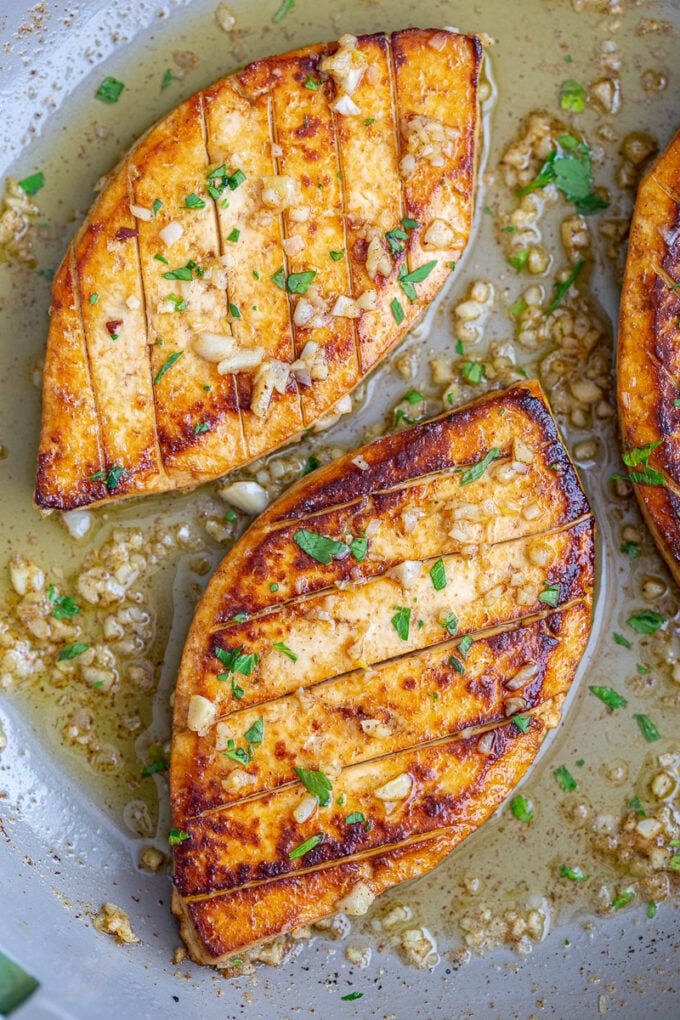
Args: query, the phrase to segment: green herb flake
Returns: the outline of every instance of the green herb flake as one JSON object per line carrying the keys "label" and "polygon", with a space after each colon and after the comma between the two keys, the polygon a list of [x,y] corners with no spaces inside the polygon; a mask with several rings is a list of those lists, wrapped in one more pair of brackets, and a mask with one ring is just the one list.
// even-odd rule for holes
{"label": "green herb flake", "polygon": [[585,874],[579,866],[572,868],[562,864],[560,871],[560,877],[567,878],[572,881],[586,881],[591,877]]}
{"label": "green herb flake", "polygon": [[191,263],[186,266],[162,273],[163,278],[170,280],[176,280],[191,281],[193,277]]}
{"label": "green herb flake", "polygon": [[322,461],[315,456],[311,455],[307,459],[303,468],[301,475],[303,477],[308,474],[322,466]]}
{"label": "green herb flake", "polygon": [[286,15],[295,9],[295,0],[283,0],[280,7],[276,13],[272,18],[272,22],[276,24],[280,23]]}
{"label": "green herb flake", "polygon": [[472,637],[469,635],[465,635],[460,641],[457,647],[457,650],[461,656],[465,659],[467,658],[467,655],[474,642]]}
{"label": "green herb flake", "polygon": [[180,829],[171,829],[168,834],[168,843],[172,846],[178,845],[190,838],[190,835],[186,832]]}
{"label": "green herb flake", "polygon": [[82,643],[75,643],[73,644],[65,645],[60,651],[58,655],[57,661],[66,661],[71,660],[82,654],[89,649],[90,645]]}
{"label": "green herb flake", "polygon": [[600,700],[612,711],[626,707],[628,703],[626,698],[621,695],[612,688],[605,686],[591,686],[589,688],[590,692]]}
{"label": "green herb flake", "polygon": [[404,321],[405,313],[401,304],[396,297],[390,302],[390,307],[396,324],[399,325]]}
{"label": "green herb flake", "polygon": [[97,472],[91,476],[91,480],[99,481],[103,481],[109,491],[115,490],[118,486],[123,476],[128,473],[123,466],[114,464],[111,468]]}
{"label": "green herb flake", "polygon": [[356,811],[347,815],[345,819],[346,824],[350,825],[358,823],[364,823],[366,820],[365,816],[362,812]]}
{"label": "green herb flake", "polygon": [[353,538],[349,545],[350,552],[351,554],[357,562],[361,562],[365,557],[368,550],[368,539],[364,536],[359,536],[354,538]]}
{"label": "green herb flake", "polygon": [[403,399],[412,405],[422,403],[425,401],[425,397],[418,391],[413,389],[408,391],[405,395]]}
{"label": "green herb flake", "polygon": [[237,512],[231,507],[226,511],[225,518],[226,522],[232,522],[236,520],[238,516]]}
{"label": "green herb flake", "polygon": [[618,633],[614,632],[613,637],[616,644],[629,649],[632,647],[631,642],[622,635]]}
{"label": "green herb flake", "polygon": [[666,616],[648,609],[632,615],[626,621],[629,626],[639,634],[649,635],[654,633],[669,621]]}
{"label": "green herb flake", "polygon": [[289,859],[292,861],[300,858],[304,856],[313,849],[324,842],[325,836],[323,833],[317,833],[289,851]]}
{"label": "green herb flake", "polygon": [[633,891],[629,890],[619,894],[613,901],[612,904],[612,910],[618,910],[625,906],[633,900],[635,895]]}
{"label": "green herb flake", "polygon": [[171,83],[173,79],[173,75],[171,69],[168,68],[164,73],[161,82],[161,91],[164,91]]}
{"label": "green herb flake", "polygon": [[486,379],[486,373],[484,365],[480,362],[466,361],[463,365],[461,371],[461,375],[464,380],[473,385],[477,385]]}
{"label": "green herb flake", "polygon": [[452,636],[456,635],[458,627],[458,619],[455,612],[451,612],[448,616],[441,621],[442,628],[448,632]]}
{"label": "green herb flake", "polygon": [[633,467],[642,464],[646,467],[651,453],[663,443],[663,440],[658,440],[645,445],[641,447],[632,448],[622,453],[622,459],[626,466]]}
{"label": "green herb flake", "polygon": [[167,770],[167,763],[161,758],[152,762],[141,770],[141,777],[146,778],[152,775]]}
{"label": "green herb flake", "polygon": [[433,260],[423,265],[408,273],[401,278],[403,283],[416,283],[423,282],[431,273],[438,264],[437,260]]}
{"label": "green herb flake", "polygon": [[364,993],[356,991],[353,991],[341,997],[341,1001],[354,1001],[359,999],[363,997]]}
{"label": "green herb flake", "polygon": [[513,798],[510,804],[511,810],[514,817],[523,822],[529,823],[533,820],[534,814],[534,810],[532,802],[522,794],[520,794]]}
{"label": "green herb flake", "polygon": [[581,112],[585,109],[587,94],[585,88],[579,83],[573,79],[563,81],[560,92],[560,105],[563,110],[571,110],[574,112]]}
{"label": "green herb flake", "polygon": [[239,229],[234,228],[227,237],[227,241],[234,243],[238,241],[241,233]]}
{"label": "green herb flake", "polygon": [[585,263],[583,259],[578,259],[566,280],[561,283],[556,283],[555,288],[555,295],[546,311],[546,315],[549,315],[560,307],[563,299],[571,287],[574,283]]}
{"label": "green herb flake", "polygon": [[155,260],[157,260],[161,262],[166,265],[170,264],[169,263],[167,258],[161,254],[158,253],[153,256]]}
{"label": "green herb flake", "polygon": [[240,319],[241,317],[240,311],[238,307],[233,303],[229,303],[229,310],[232,317],[236,319]]}
{"label": "green herb flake", "polygon": [[531,716],[515,716],[512,720],[517,727],[521,732],[525,734],[529,732],[531,720]]}
{"label": "green herb flake", "polygon": [[567,792],[575,790],[577,787],[577,782],[571,774],[566,766],[560,765],[554,770],[553,774],[559,786],[563,791]]}
{"label": "green herb flake", "polygon": [[[171,293],[167,296],[166,300],[174,305],[174,311],[179,312],[186,310],[187,306],[187,301],[173,293]],[[160,341],[159,339],[159,345],[162,345]]]}
{"label": "green herb flake", "polygon": [[290,293],[304,295],[312,284],[316,275],[316,271],[312,270],[298,273],[294,273],[289,275],[286,281],[286,288]]}
{"label": "green herb flake", "polygon": [[99,298],[99,294],[95,292],[89,296],[89,304],[94,306],[97,302]]}
{"label": "green herb flake", "polygon": [[334,557],[345,555],[348,551],[348,546],[343,543],[306,529],[300,529],[293,535],[293,539],[300,549],[318,562],[328,566]]}
{"label": "green herb flake", "polygon": [[158,385],[161,380],[166,373],[182,356],[184,352],[180,351],[170,354],[156,375],[153,381],[154,385]]}
{"label": "green herb flake", "polygon": [[275,593],[278,592],[280,587],[278,583],[274,582],[273,582],[269,584],[269,589],[271,593]]}
{"label": "green herb flake", "polygon": [[647,817],[647,813],[641,803],[637,796],[633,796],[633,797],[626,801],[626,805],[636,812],[640,817]]}
{"label": "green herb flake", "polygon": [[672,872],[676,872],[680,871],[680,854],[675,854],[671,859],[668,866],[668,870]]}
{"label": "green herb flake", "polygon": [[557,608],[560,598],[561,586],[556,583],[552,584],[545,580],[543,581],[544,591],[539,594],[538,599],[541,602],[553,608]]}
{"label": "green herb flake", "polygon": [[314,79],[311,75],[307,75],[306,79],[304,83],[304,88],[308,89],[309,91],[316,92],[318,91],[322,83],[319,79]]}
{"label": "green herb flake", "polygon": [[336,803],[340,806],[344,805],[346,801],[346,797],[344,793],[342,793],[337,799]]}
{"label": "green herb flake", "polygon": [[501,451],[497,448],[491,448],[487,453],[483,459],[464,471],[461,477],[460,486],[464,486],[480,479],[492,462],[494,460],[501,456]]}
{"label": "green herb flake", "polygon": [[647,903],[646,914],[647,918],[651,920],[655,917],[658,909],[657,903],[653,900],[651,900]]}
{"label": "green herb flake", "polygon": [[518,317],[525,311],[528,306],[526,300],[520,296],[509,308],[510,314],[514,317]]}
{"label": "green herb flake", "polygon": [[528,262],[529,254],[528,250],[522,250],[508,257],[508,262],[518,273],[522,271]]}
{"label": "green herb flake", "polygon": [[465,673],[465,665],[457,656],[453,655],[448,659],[449,663],[459,674],[464,675]]}
{"label": "green herb flake", "polygon": [[18,182],[19,187],[28,195],[33,195],[43,188],[45,183],[43,172],[40,171],[23,179]]}
{"label": "green herb flake", "polygon": [[640,663],[636,663],[636,670],[639,675],[645,675],[650,672],[650,668]]}
{"label": "green herb flake", "polygon": [[655,725],[646,714],[634,713],[633,717],[637,722],[641,733],[645,740],[650,743],[657,741],[661,739],[661,735]]}
{"label": "green herb flake", "polygon": [[195,193],[193,192],[184,199],[183,207],[192,210],[205,208],[206,202]]}
{"label": "green herb flake", "polygon": [[101,83],[95,93],[95,97],[101,101],[110,104],[116,103],[125,87],[124,83],[119,81],[113,77],[107,76]]}
{"label": "green herb flake", "polygon": [[432,582],[433,588],[437,591],[443,590],[447,585],[446,571],[443,559],[439,558],[432,566],[429,571],[429,574]]}
{"label": "green herb flake", "polygon": [[199,422],[194,425],[193,431],[194,437],[209,432],[211,427],[208,422]]}
{"label": "green herb flake", "polygon": [[395,615],[391,618],[391,622],[398,635],[403,641],[407,641],[409,637],[409,633],[411,616],[411,609],[406,607],[395,606]]}
{"label": "green herb flake", "polygon": [[283,654],[287,656],[291,661],[295,663],[298,659],[298,655],[291,650],[285,643],[281,642],[276,642],[273,644],[273,648],[279,651]]}
{"label": "green herb flake", "polygon": [[328,806],[331,802],[332,784],[329,778],[324,772],[295,767],[294,770],[303,785],[312,796],[314,796],[322,807]]}
{"label": "green herb flake", "polygon": [[259,662],[259,657],[258,653],[243,653],[243,646],[240,646],[235,649],[227,650],[220,647],[216,647],[214,652],[219,661],[225,666],[226,671],[217,675],[218,681],[224,681],[230,678],[231,674],[235,672],[249,677]]}
{"label": "green herb flake", "polygon": [[455,346],[455,350],[457,354],[462,355],[464,352],[464,348],[462,340],[458,339]]}
{"label": "green herb flake", "polygon": [[622,479],[633,484],[642,484],[652,486],[661,487],[665,487],[665,478],[664,473],[648,467],[643,467],[637,471],[626,475],[616,474],[612,475],[612,479]]}
{"label": "green herb flake", "polygon": [[334,261],[340,261],[345,255],[345,249],[340,250],[330,250],[329,252],[330,258]]}

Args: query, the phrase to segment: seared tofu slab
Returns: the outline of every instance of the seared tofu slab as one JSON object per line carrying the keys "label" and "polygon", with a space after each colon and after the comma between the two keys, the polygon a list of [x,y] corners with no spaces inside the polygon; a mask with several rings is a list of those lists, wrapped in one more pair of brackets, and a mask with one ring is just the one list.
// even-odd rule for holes
{"label": "seared tofu slab", "polygon": [[591,625],[595,522],[538,384],[527,382],[382,440],[303,477],[258,519],[219,566],[197,608],[181,663],[174,704],[171,794],[175,829],[174,908],[194,959],[215,963],[240,950],[339,910],[364,910],[382,889],[430,869],[492,813],[529,768],[547,732],[559,722],[559,710],[586,647]]}
{"label": "seared tofu slab", "polygon": [[352,36],[260,61],[194,95],[150,130],[112,173],[55,276],[44,377],[43,410],[35,501],[38,508],[66,510],[130,496],[190,487],[220,476],[294,438],[329,412],[402,337],[443,286],[466,247],[471,228],[476,154],[480,123],[477,98],[482,46],[477,38],[446,31],[410,29],[392,35]]}
{"label": "seared tofu slab", "polygon": [[644,517],[657,544],[676,580],[680,583],[680,323],[680,140],[679,133],[653,166],[639,187],[630,233],[620,312],[617,366],[618,401],[624,460]]}

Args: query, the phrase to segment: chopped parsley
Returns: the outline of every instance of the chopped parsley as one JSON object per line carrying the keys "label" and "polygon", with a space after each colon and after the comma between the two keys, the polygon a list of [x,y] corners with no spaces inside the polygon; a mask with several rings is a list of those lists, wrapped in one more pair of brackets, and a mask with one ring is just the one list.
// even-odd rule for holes
{"label": "chopped parsley", "polygon": [[157,260],[167,265],[169,264],[168,259],[164,256],[158,253],[153,256],[155,260]]}
{"label": "chopped parsley", "polygon": [[638,797],[634,796],[626,802],[626,805],[635,811],[639,816],[643,817],[647,817],[647,814]]}
{"label": "chopped parsley", "polygon": [[217,675],[217,681],[225,681],[229,679],[231,674],[235,672],[245,676],[250,676],[260,660],[258,653],[243,653],[243,647],[242,645],[234,649],[228,650],[216,646],[214,652],[219,661],[224,665],[226,671]]}
{"label": "chopped parsley", "polygon": [[174,311],[179,312],[186,310],[187,306],[187,300],[178,296],[171,292],[166,299],[169,302],[174,305]]}
{"label": "chopped parsley", "polygon": [[591,151],[587,146],[569,134],[558,138],[559,149],[553,149],[535,179],[517,192],[518,197],[553,183],[562,191],[567,200],[574,203],[578,212],[584,215],[594,214],[608,207],[608,203],[592,191],[592,160]]}
{"label": "chopped parsley", "polygon": [[441,623],[442,628],[448,632],[452,636],[456,635],[458,628],[458,619],[455,612],[451,612]]}
{"label": "chopped parsley", "polygon": [[353,991],[341,997],[341,1001],[354,1001],[359,999],[363,997],[364,993],[356,991]]}
{"label": "chopped parsley", "polygon": [[295,663],[298,659],[298,655],[289,648],[285,643],[281,642],[276,642],[273,644],[273,648],[287,656],[291,661]]}
{"label": "chopped parsley", "polygon": [[185,266],[164,272],[162,275],[166,280],[173,280],[192,281],[194,271],[197,277],[202,277],[205,271],[191,259]]}
{"label": "chopped parsley", "polygon": [[632,716],[637,722],[641,733],[645,740],[650,743],[661,739],[661,735],[655,725],[646,714],[640,714],[636,713]]}
{"label": "chopped parsley", "polygon": [[510,804],[511,810],[514,817],[523,822],[530,823],[533,819],[534,815],[534,811],[532,802],[522,794],[520,794],[513,798]]}
{"label": "chopped parsley", "polygon": [[629,649],[632,647],[630,641],[622,635],[615,632],[613,635],[616,644]]}
{"label": "chopped parsley", "polygon": [[560,94],[560,105],[562,109],[577,112],[582,112],[585,108],[587,95],[584,87],[579,83],[573,79],[567,79],[562,84]]}
{"label": "chopped parsley", "polygon": [[116,103],[125,87],[124,83],[119,81],[113,77],[107,76],[101,83],[95,93],[95,97],[101,101],[110,104]]}
{"label": "chopped parsley", "polygon": [[350,552],[356,561],[360,562],[364,559],[368,549],[368,539],[364,536],[360,536],[352,539],[349,545]]}
{"label": "chopped parsley", "polygon": [[572,868],[562,864],[560,871],[560,877],[565,877],[572,881],[587,881],[590,876],[585,874],[579,866]]}
{"label": "chopped parsley", "polygon": [[340,261],[344,257],[345,253],[345,249],[340,250],[330,250],[329,252],[330,258],[334,261]]}
{"label": "chopped parsley", "polygon": [[440,559],[436,561],[430,569],[429,573],[433,586],[436,591],[443,590],[447,585],[446,571],[443,559]]}
{"label": "chopped parsley", "polygon": [[230,302],[229,305],[229,309],[230,313],[233,318],[237,319],[241,318],[240,310],[239,310],[238,306]]}
{"label": "chopped parsley", "polygon": [[492,461],[501,456],[501,451],[497,448],[491,448],[487,453],[484,458],[464,471],[461,477],[460,484],[461,486],[469,484],[480,479],[492,462]]}
{"label": "chopped parsley", "polygon": [[486,373],[484,365],[480,362],[465,361],[461,370],[461,375],[464,380],[473,385],[477,385],[486,379]]}
{"label": "chopped parsley", "polygon": [[464,675],[465,673],[465,664],[455,655],[449,656],[449,663],[459,674]]}
{"label": "chopped parsley", "polygon": [[246,731],[244,735],[244,739],[246,743],[246,748],[238,747],[236,749],[234,739],[229,739],[227,746],[227,750],[223,752],[225,756],[242,764],[246,765],[252,762],[256,749],[262,744],[264,736],[264,719],[261,715]]}
{"label": "chopped parsley", "polygon": [[[71,660],[82,654],[89,649],[90,645],[82,643],[72,643],[74,644],[65,645],[60,651],[58,655],[57,661],[66,661]],[[52,615],[55,615],[53,611]]]}
{"label": "chopped parsley", "polygon": [[184,352],[180,350],[179,352],[175,352],[169,355],[164,363],[156,375],[153,381],[154,386],[158,384],[166,373],[182,356]]}
{"label": "chopped parsley", "polygon": [[96,293],[92,293],[89,297],[89,304],[92,305],[96,304],[99,298],[99,294],[95,292]]}
{"label": "chopped parsley", "polygon": [[404,266],[401,266],[398,279],[401,287],[407,298],[411,301],[417,300],[417,293],[413,284],[424,281],[430,274],[437,264],[436,260],[425,264],[409,273],[407,273]]}
{"label": "chopped parsley", "polygon": [[650,900],[647,904],[646,914],[648,919],[653,919],[656,915],[658,907],[656,902],[654,900]]}
{"label": "chopped parsley", "polygon": [[44,187],[44,173],[40,171],[23,179],[18,182],[19,187],[28,195],[33,195]]}
{"label": "chopped parsley", "polygon": [[661,627],[668,622],[668,618],[665,616],[652,610],[647,609],[632,615],[626,621],[629,626],[638,633],[646,635],[654,633]]}
{"label": "chopped parsley", "polygon": [[626,466],[633,467],[640,464],[647,465],[650,454],[663,443],[663,440],[657,440],[638,448],[632,448],[622,453],[622,457],[623,461]]}
{"label": "chopped parsley", "polygon": [[403,641],[407,641],[409,637],[410,622],[411,616],[411,609],[406,607],[395,606],[395,615],[391,618],[391,622],[398,635]]}
{"label": "chopped parsley", "polygon": [[509,264],[519,273],[526,266],[529,256],[528,250],[522,250],[508,257]]}
{"label": "chopped parsley", "polygon": [[612,903],[612,910],[619,910],[633,900],[635,895],[633,891],[628,890],[619,894]]}
{"label": "chopped parsley", "polygon": [[168,836],[168,843],[172,846],[178,845],[190,838],[190,835],[186,832],[180,829],[170,829]]}
{"label": "chopped parsley", "polygon": [[205,208],[206,202],[195,193],[192,192],[185,199],[183,207],[192,210]]}
{"label": "chopped parsley", "polygon": [[152,211],[154,218],[160,210],[164,205],[163,201],[159,199],[155,199],[152,206]]}
{"label": "chopped parsley", "polygon": [[584,259],[578,259],[566,280],[561,283],[556,283],[555,288],[555,295],[547,309],[545,314],[548,315],[560,307],[563,299],[575,281],[584,265]]}
{"label": "chopped parsley", "polygon": [[590,692],[598,698],[612,711],[621,708],[626,707],[628,703],[626,698],[621,695],[612,688],[605,686],[595,686],[591,685],[589,688]]}
{"label": "chopped parsley", "polygon": [[194,437],[208,432],[211,426],[208,422],[199,422],[194,425],[193,431]]}
{"label": "chopped parsley", "polygon": [[306,529],[300,529],[293,535],[293,539],[300,549],[318,562],[328,566],[334,557],[347,555],[348,546],[343,543]]}
{"label": "chopped parsley", "polygon": [[555,769],[553,773],[556,780],[561,789],[566,792],[572,791],[577,788],[577,783],[576,781],[566,766],[560,765]]}
{"label": "chopped parsley", "polygon": [[284,269],[282,265],[271,277],[272,282],[281,289],[285,289],[285,278]]}
{"label": "chopped parsley", "polygon": [[[240,168],[230,174],[224,163],[218,167],[208,171],[207,178],[206,189],[212,198],[216,200],[221,198],[225,190],[235,191],[246,179],[245,174]],[[229,204],[225,198],[221,205],[225,207]]]}
{"label": "chopped parsley", "polygon": [[538,595],[538,600],[552,608],[556,608],[559,602],[561,587],[557,582],[552,584],[547,581],[543,581],[544,589],[545,590]]}
{"label": "chopped parsley", "polygon": [[173,75],[171,69],[168,68],[164,73],[161,82],[161,91],[164,91],[171,83],[173,79]]}
{"label": "chopped parsley", "polygon": [[365,816],[362,812],[356,811],[347,815],[345,819],[346,824],[350,825],[360,823],[364,823],[366,820]]}
{"label": "chopped parsley", "polygon": [[390,302],[390,307],[396,324],[399,325],[404,321],[405,313],[401,304],[396,297]]}
{"label": "chopped parsley", "polygon": [[408,239],[408,235],[405,230],[398,227],[386,232],[385,236],[389,246],[391,255],[394,257],[403,252],[404,248],[401,242]]}
{"label": "chopped parsley", "polygon": [[310,455],[307,459],[304,466],[302,471],[301,476],[302,477],[322,466],[322,461],[314,455]]}
{"label": "chopped parsley", "polygon": [[527,307],[527,303],[525,299],[520,296],[509,308],[510,314],[514,317],[518,317],[525,311]]}
{"label": "chopped parsley", "polygon": [[325,837],[324,833],[317,833],[292,849],[289,853],[289,859],[292,861],[300,858],[304,856],[313,849],[324,842]]}
{"label": "chopped parsley", "polygon": [[238,241],[241,233],[238,228],[234,228],[227,237],[227,241],[234,243]]}
{"label": "chopped parsley", "polygon": [[525,734],[529,732],[531,720],[531,716],[516,716],[512,720],[517,727],[521,732]]}
{"label": "chopped parsley", "polygon": [[279,584],[275,582],[273,582],[269,584],[269,589],[271,593],[275,593],[279,591]]}
{"label": "chopped parsley", "polygon": [[331,802],[332,784],[329,778],[324,772],[295,767],[294,770],[303,785],[312,796],[314,796],[322,807],[328,806]]}
{"label": "chopped parsley", "polygon": [[286,288],[289,293],[304,295],[314,281],[316,274],[316,270],[311,270],[298,273],[293,273],[289,275],[286,281]]}
{"label": "chopped parsley", "polygon": [[103,481],[109,491],[116,489],[120,483],[122,477],[129,473],[120,465],[114,465],[107,470],[101,470],[90,476],[90,479],[94,481]]}

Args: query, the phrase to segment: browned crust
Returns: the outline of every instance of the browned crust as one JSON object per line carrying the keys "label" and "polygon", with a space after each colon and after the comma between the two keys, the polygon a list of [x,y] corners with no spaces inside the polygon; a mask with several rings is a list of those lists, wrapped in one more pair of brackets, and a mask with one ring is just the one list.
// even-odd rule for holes
{"label": "browned crust", "polygon": [[665,474],[665,486],[635,484],[634,489],[645,520],[676,581],[680,581],[680,409],[674,403],[680,396],[680,346],[678,342],[678,322],[680,318],[680,288],[672,289],[680,279],[680,137],[678,133],[640,184],[632,222],[621,303],[617,363],[618,401],[622,441],[624,450],[662,442],[649,458],[650,467]]}

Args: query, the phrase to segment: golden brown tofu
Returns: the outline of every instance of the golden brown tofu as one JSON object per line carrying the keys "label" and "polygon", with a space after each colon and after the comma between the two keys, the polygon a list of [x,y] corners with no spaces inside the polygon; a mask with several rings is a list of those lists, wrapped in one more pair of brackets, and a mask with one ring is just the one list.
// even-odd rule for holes
{"label": "golden brown tofu", "polygon": [[216,478],[296,437],[336,405],[406,333],[444,284],[469,240],[480,119],[476,103],[482,46],[476,38],[445,31],[409,30],[392,35],[344,36],[338,44],[318,45],[254,63],[188,99],[148,132],[113,173],[75,239],[54,282],[43,396],[43,418],[35,499],[38,508],[66,510],[129,496],[189,487]]}
{"label": "golden brown tofu", "polygon": [[174,825],[183,835],[175,850],[175,909],[194,959],[212,963],[250,945],[340,910],[346,897],[367,901],[389,885],[428,870],[494,811],[529,767],[569,688],[591,631],[595,523],[537,383],[518,385],[347,455],[298,482],[251,527],[217,569],[197,609],[184,650],[174,705],[171,793]]}
{"label": "golden brown tofu", "polygon": [[680,583],[680,407],[677,402],[680,389],[680,247],[678,241],[678,220],[680,213],[680,137],[678,133],[640,184],[631,226],[620,313],[617,365],[618,401],[624,460],[644,517],[657,544],[676,580]]}

